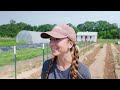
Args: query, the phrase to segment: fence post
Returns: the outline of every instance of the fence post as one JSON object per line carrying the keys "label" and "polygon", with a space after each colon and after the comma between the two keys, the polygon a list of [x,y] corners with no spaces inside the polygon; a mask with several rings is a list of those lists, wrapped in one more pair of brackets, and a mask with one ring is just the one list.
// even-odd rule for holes
{"label": "fence post", "polygon": [[44,62],[44,42],[43,44],[42,47],[43,45],[42,49],[43,53],[42,51],[43,55],[43,64]]}
{"label": "fence post", "polygon": [[47,61],[48,59],[48,43],[46,44],[47,46]]}
{"label": "fence post", "polygon": [[15,65],[14,63],[15,67],[15,80],[16,78],[16,46],[14,46],[14,57]]}

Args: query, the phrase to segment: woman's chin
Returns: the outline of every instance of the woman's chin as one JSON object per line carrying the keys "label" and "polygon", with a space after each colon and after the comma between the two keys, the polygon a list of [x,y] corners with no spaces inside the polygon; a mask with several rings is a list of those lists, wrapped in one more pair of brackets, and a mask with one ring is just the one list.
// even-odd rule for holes
{"label": "woman's chin", "polygon": [[55,56],[58,56],[60,54],[53,52],[55,53],[51,53]]}
{"label": "woman's chin", "polygon": [[53,53],[54,56],[58,56],[58,54]]}

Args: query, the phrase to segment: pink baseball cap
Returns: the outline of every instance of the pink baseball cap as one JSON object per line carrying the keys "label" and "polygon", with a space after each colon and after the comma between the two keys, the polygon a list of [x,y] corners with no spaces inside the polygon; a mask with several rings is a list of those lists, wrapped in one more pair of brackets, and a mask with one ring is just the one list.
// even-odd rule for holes
{"label": "pink baseball cap", "polygon": [[51,31],[41,33],[41,37],[44,38],[50,38],[50,36],[54,37],[55,38],[66,38],[67,37],[68,38],[75,43],[76,43],[76,34],[74,29],[68,25],[66,24],[61,24],[63,25],[58,25],[54,27]]}

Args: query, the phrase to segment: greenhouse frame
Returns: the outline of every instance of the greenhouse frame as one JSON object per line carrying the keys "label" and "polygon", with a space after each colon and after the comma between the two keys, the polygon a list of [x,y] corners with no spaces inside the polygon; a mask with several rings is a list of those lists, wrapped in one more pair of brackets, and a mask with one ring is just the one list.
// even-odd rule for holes
{"label": "greenhouse frame", "polygon": [[16,37],[16,42],[24,42],[29,44],[33,44],[44,43],[49,43],[50,40],[48,39],[44,39],[40,37],[40,35],[42,32],[31,31],[25,30],[23,30],[19,32]]}

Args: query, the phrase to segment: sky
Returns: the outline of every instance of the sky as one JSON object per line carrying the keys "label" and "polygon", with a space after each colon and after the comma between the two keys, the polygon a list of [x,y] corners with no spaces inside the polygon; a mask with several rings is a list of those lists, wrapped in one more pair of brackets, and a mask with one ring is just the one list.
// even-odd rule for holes
{"label": "sky", "polygon": [[76,25],[81,24],[87,21],[93,21],[95,22],[101,20],[106,21],[112,24],[112,23],[116,23],[118,26],[119,28],[120,26],[120,11],[0,11],[0,25],[5,24],[11,23],[10,22],[11,18],[12,19],[16,21],[16,23],[23,22],[29,24],[33,26],[35,25],[36,26],[46,24],[63,24],[63,23],[65,24],[70,23],[74,25],[74,26],[78,26]]}

